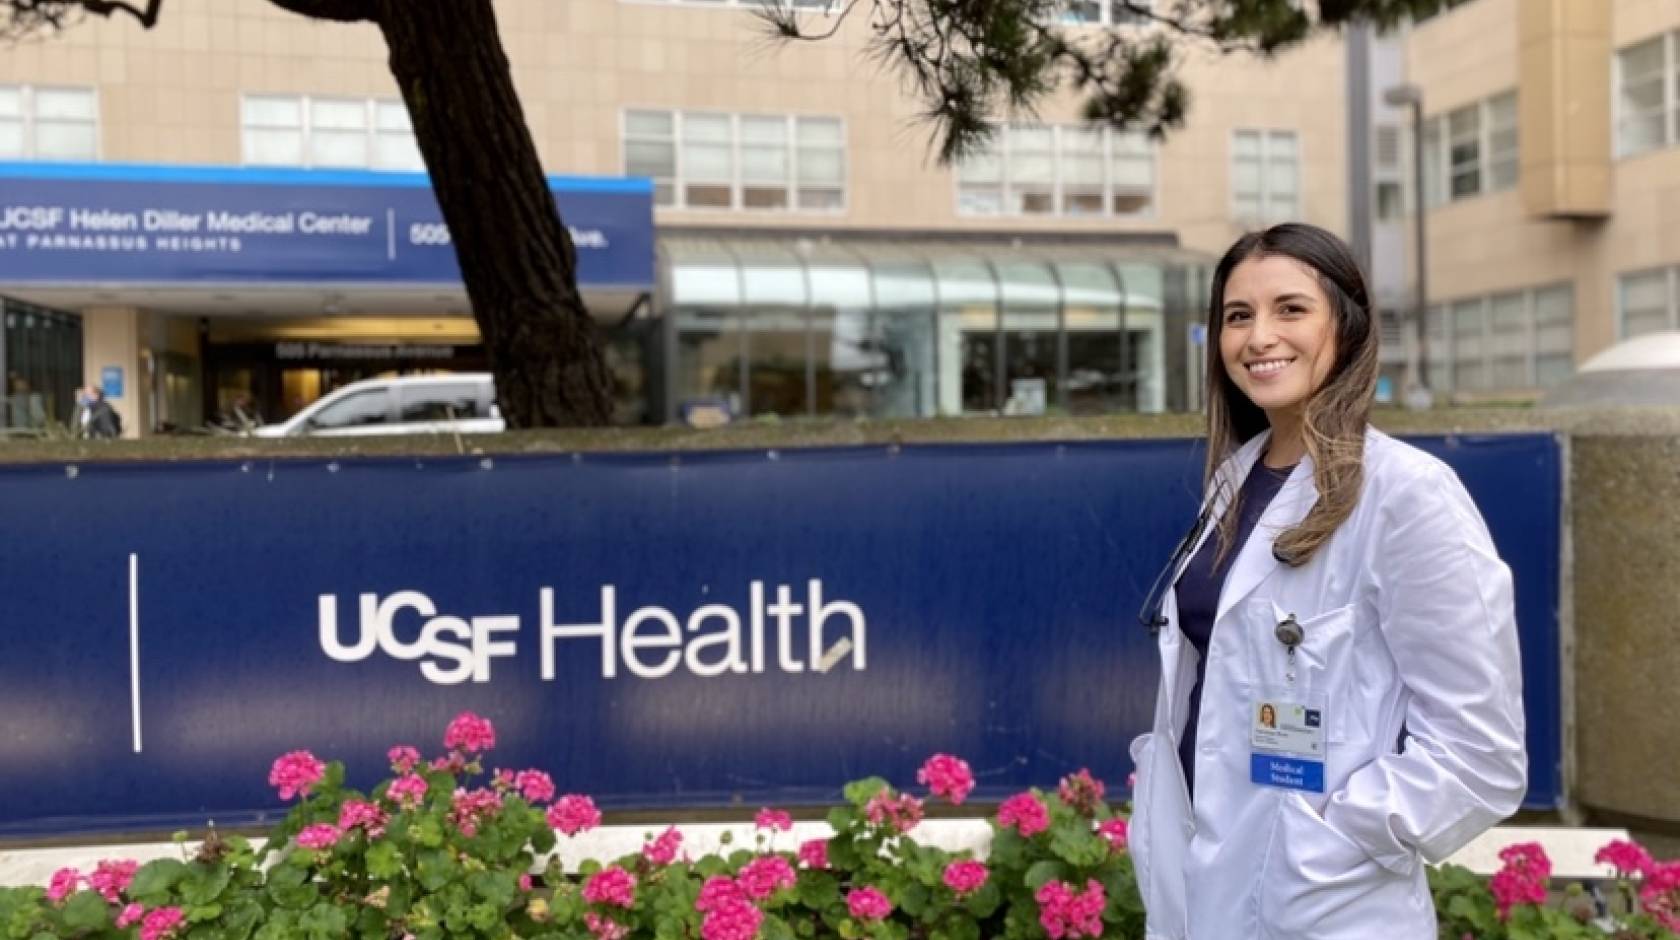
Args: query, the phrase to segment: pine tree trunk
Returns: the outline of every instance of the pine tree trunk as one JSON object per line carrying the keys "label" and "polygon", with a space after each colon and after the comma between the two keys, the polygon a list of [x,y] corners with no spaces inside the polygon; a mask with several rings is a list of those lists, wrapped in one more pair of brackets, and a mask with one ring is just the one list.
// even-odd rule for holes
{"label": "pine tree trunk", "polygon": [[499,405],[511,428],[607,425],[611,415],[611,381],[592,322],[577,286],[575,248],[557,210],[515,90],[510,65],[502,47],[491,0],[375,0],[375,18],[389,46],[391,68],[405,100],[444,220],[450,229],[467,293],[494,372]]}

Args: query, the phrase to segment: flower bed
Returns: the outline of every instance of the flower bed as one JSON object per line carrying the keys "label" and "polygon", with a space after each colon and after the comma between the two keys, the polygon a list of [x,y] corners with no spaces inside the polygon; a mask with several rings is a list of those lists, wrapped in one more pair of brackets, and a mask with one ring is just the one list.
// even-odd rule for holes
{"label": "flower bed", "polygon": [[[924,799],[872,777],[845,786],[846,803],[828,813],[833,836],[792,844],[790,815],[770,808],[757,813],[754,844],[692,859],[677,827],[649,834],[638,853],[566,871],[551,854],[558,841],[599,826],[601,814],[586,795],[566,794],[541,770],[484,770],[496,737],[490,722],[466,712],[451,723],[444,737],[445,754],[427,763],[412,746],[391,749],[392,777],[365,794],[343,786],[343,767],[298,750],[276,759],[268,781],[295,806],[258,853],[245,839],[208,837],[194,856],[148,862],[103,861],[90,872],[62,869],[44,887],[0,888],[0,936],[22,940],[53,937],[225,940],[358,937],[409,940],[464,937],[570,940],[789,940],[836,936],[850,940],[1142,937],[1143,913],[1127,851],[1127,818],[1108,804],[1104,784],[1083,771],[1065,778],[1054,794],[1031,790],[1006,799],[991,822],[994,837],[986,859],[919,844],[911,835],[923,817]],[[1657,862],[1631,843],[1611,843],[1599,856],[1618,872],[1617,893],[1606,911],[1577,887],[1556,897],[1547,891],[1549,864],[1537,845],[1510,846],[1505,869],[1487,882],[1453,866],[1430,872],[1446,938],[1673,937],[1680,928],[1680,862]],[[975,785],[965,761],[935,754],[916,775],[928,797],[961,806]]]}

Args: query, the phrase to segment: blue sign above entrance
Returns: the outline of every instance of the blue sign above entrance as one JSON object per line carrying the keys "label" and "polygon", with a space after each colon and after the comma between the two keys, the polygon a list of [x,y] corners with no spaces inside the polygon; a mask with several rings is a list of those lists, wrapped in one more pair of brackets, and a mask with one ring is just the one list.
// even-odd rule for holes
{"label": "blue sign above entrance", "polygon": [[[461,278],[449,235],[425,174],[117,164],[0,163],[0,284],[54,284],[331,283],[388,286],[458,283]],[[652,185],[646,179],[549,177],[550,187],[577,248],[579,284],[586,288],[647,288],[653,284]]]}

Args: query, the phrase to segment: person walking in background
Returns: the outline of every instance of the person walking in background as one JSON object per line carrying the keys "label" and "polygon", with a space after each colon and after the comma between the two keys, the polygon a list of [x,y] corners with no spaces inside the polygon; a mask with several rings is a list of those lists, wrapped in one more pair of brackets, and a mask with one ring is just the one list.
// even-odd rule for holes
{"label": "person walking in background", "polygon": [[92,385],[77,391],[77,409],[71,426],[75,437],[91,439],[113,439],[122,436],[121,417],[105,399],[102,390]]}
{"label": "person walking in background", "polygon": [[1521,675],[1511,578],[1463,484],[1441,460],[1368,427],[1378,371],[1377,328],[1364,278],[1345,243],[1320,228],[1288,223],[1238,239],[1215,269],[1208,315],[1208,449],[1204,508],[1139,615],[1157,634],[1163,670],[1152,731],[1132,743],[1137,773],[1130,844],[1151,940],[1367,940],[1434,940],[1438,927],[1425,871],[1516,810],[1527,786]]}

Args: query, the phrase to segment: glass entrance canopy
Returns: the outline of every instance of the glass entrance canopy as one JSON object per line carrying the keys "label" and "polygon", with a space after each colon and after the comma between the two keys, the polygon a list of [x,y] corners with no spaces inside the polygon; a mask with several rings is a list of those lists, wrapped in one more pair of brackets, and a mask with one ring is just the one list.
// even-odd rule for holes
{"label": "glass entrance canopy", "polygon": [[1206,278],[1214,259],[1168,246],[1127,241],[784,236],[686,233],[660,236],[658,311],[664,315],[671,408],[695,401],[725,402],[736,415],[830,415],[891,418],[987,413],[1158,411],[1192,406],[1201,353],[1186,325],[1201,322]]}

